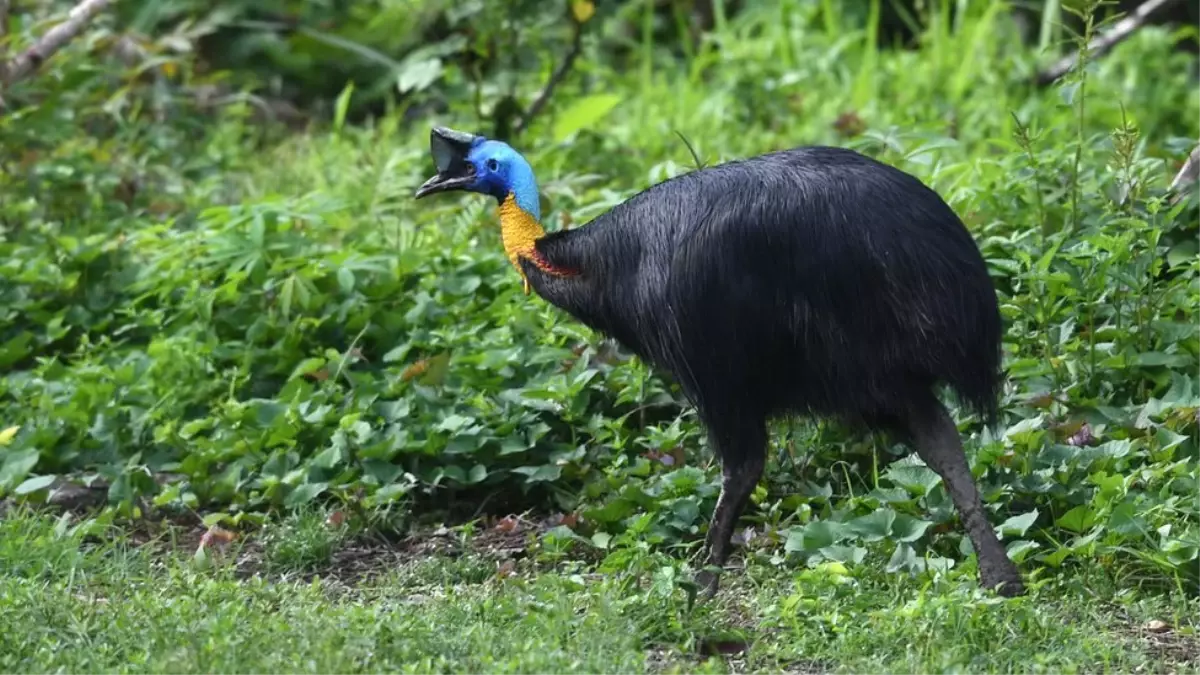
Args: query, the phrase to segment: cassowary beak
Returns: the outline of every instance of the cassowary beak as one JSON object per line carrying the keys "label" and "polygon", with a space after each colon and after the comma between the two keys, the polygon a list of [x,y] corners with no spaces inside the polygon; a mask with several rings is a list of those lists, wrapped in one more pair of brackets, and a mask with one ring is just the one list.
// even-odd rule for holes
{"label": "cassowary beak", "polygon": [[475,169],[473,164],[467,160],[468,153],[475,144],[483,140],[482,137],[441,127],[436,127],[431,130],[430,141],[430,148],[438,173],[419,187],[415,194],[416,200],[434,193],[463,189],[475,181]]}

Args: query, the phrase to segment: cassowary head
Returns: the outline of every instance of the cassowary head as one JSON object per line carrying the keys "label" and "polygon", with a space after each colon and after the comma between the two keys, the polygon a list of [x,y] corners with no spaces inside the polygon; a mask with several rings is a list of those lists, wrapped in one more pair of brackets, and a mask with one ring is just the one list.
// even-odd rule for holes
{"label": "cassowary head", "polygon": [[540,198],[532,169],[521,154],[505,143],[441,127],[435,127],[431,133],[431,151],[438,172],[415,192],[418,199],[438,192],[463,191],[492,196],[497,200],[501,239],[509,261],[522,277],[526,294],[530,293],[529,268],[538,269],[546,283],[538,292],[547,290],[552,279],[577,276],[577,271],[551,262],[537,248],[537,244],[547,235],[540,222]]}
{"label": "cassowary head", "polygon": [[435,127],[431,133],[431,150],[438,173],[420,186],[415,195],[418,199],[434,193],[452,191],[465,191],[493,196],[501,205],[511,197],[519,207],[535,220],[540,220],[539,194],[533,170],[523,156],[506,143],[442,127]]}

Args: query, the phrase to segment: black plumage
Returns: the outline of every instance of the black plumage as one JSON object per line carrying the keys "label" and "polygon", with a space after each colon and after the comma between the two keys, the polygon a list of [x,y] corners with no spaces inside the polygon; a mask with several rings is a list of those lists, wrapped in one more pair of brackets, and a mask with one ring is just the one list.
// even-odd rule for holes
{"label": "black plumage", "polygon": [[[710,564],[725,564],[732,530],[763,470],[769,418],[793,413],[838,419],[861,428],[887,432],[907,441],[944,480],[979,556],[982,583],[1011,594],[1023,591],[1020,577],[989,524],[969,472],[956,427],[936,394],[945,384],[986,421],[994,422],[1001,371],[1001,322],[995,292],[979,251],[961,220],[937,194],[912,175],[848,149],[804,146],[690,172],[650,187],[578,229],[545,234],[519,263],[534,291],[580,321],[609,336],[676,379],[700,415],[723,466],[723,490],[710,526],[707,545]],[[716,591],[716,577],[706,575],[708,590]]]}

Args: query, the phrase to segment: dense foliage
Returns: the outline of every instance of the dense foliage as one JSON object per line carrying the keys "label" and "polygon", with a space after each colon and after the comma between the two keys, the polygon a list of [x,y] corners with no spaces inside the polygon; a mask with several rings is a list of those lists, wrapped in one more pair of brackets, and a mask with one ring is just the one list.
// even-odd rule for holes
{"label": "dense foliage", "polygon": [[[340,81],[327,121],[288,135],[262,117],[259,98],[220,89],[222,71],[199,72],[184,46],[163,37],[143,60],[122,61],[119,36],[105,23],[51,62],[48,73],[8,90],[0,135],[0,496],[40,502],[64,477],[103,489],[114,514],[189,508],[237,524],[280,509],[333,500],[363,514],[393,507],[468,516],[530,506],[576,512],[582,517],[548,535],[555,546],[599,547],[618,565],[653,545],[693,544],[701,536],[720,484],[695,417],[670,383],[521,288],[500,250],[490,203],[470,198],[414,203],[410,195],[429,170],[428,125],[490,129],[516,81],[530,99],[568,38],[549,40],[536,68],[491,67],[472,91],[466,79],[433,86],[424,101],[446,109],[435,118],[414,104],[350,125],[346,113],[357,98],[378,93]],[[802,143],[846,144],[913,172],[938,190],[969,224],[992,270],[1007,326],[1002,426],[992,431],[964,417],[970,461],[1011,553],[1027,571],[1096,559],[1140,582],[1195,585],[1200,538],[1197,199],[1172,200],[1164,188],[1198,134],[1195,57],[1173,51],[1168,31],[1149,28],[1056,88],[1035,91],[1027,83],[1038,57],[1022,46],[1000,4],[975,6],[952,22],[930,22],[918,50],[880,50],[871,24],[842,23],[826,2],[743,9],[679,55],[639,42],[610,60],[594,43],[520,141],[541,179],[550,229],[582,223],[652,183],[692,168],[693,155],[708,163]],[[777,424],[768,469],[741,537],[748,550],[784,562],[867,561],[894,571],[941,573],[970,559],[941,481],[905,448],[802,419]],[[382,21],[376,28],[419,43],[415,27]]]}

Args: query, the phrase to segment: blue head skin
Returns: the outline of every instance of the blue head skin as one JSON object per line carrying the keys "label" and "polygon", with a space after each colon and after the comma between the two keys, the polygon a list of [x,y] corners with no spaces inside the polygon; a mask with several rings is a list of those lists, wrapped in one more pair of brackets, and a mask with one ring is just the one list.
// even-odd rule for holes
{"label": "blue head skin", "polygon": [[464,191],[493,196],[501,205],[511,196],[519,207],[536,220],[540,220],[540,204],[538,188],[532,169],[523,156],[506,143],[438,127],[431,134],[431,150],[439,171],[416,191],[416,197],[420,198],[437,192]]}

